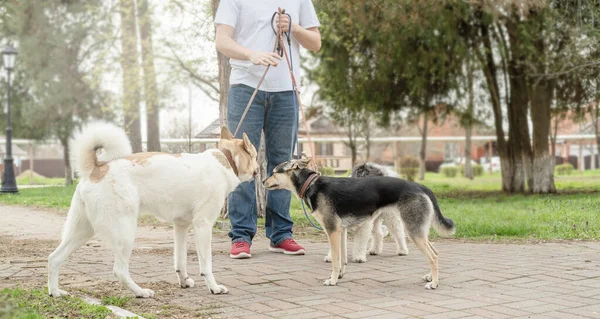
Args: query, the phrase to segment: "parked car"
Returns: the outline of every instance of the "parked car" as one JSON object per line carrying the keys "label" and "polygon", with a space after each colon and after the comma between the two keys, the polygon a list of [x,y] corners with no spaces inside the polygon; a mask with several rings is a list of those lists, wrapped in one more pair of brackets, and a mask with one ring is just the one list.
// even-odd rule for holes
{"label": "parked car", "polygon": [[487,157],[482,157],[481,160],[481,164],[484,171],[485,172],[490,172],[490,162],[491,162],[492,173],[493,172],[500,172],[501,168],[501,165],[500,158],[497,156],[491,158],[491,160],[489,163]]}

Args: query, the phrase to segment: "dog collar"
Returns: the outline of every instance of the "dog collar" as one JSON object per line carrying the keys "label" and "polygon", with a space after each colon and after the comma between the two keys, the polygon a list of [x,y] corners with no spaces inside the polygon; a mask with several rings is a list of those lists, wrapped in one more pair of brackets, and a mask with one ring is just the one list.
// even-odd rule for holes
{"label": "dog collar", "polygon": [[219,148],[220,151],[224,154],[228,161],[233,171],[236,176],[238,175],[238,170],[234,160],[233,159],[231,151],[230,151],[227,149],[223,148]]}
{"label": "dog collar", "polygon": [[303,185],[298,196],[299,196],[300,199],[303,199],[306,192],[312,183],[318,179],[319,175],[318,173],[314,172],[307,178],[307,179]]}

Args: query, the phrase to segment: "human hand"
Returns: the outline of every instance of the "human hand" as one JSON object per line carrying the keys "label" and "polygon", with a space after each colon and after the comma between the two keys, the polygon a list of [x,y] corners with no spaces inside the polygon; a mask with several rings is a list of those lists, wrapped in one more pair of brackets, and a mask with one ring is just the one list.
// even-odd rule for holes
{"label": "human hand", "polygon": [[[288,32],[290,29],[290,17],[286,14],[279,14],[277,18],[276,24],[277,28],[281,28],[283,32]],[[292,32],[293,32],[295,28],[295,24],[292,24]]]}
{"label": "human hand", "polygon": [[277,66],[279,62],[277,61],[281,60],[281,58],[278,54],[274,53],[262,52],[252,52],[249,57],[249,59],[253,64],[258,65],[270,66],[269,65]]}

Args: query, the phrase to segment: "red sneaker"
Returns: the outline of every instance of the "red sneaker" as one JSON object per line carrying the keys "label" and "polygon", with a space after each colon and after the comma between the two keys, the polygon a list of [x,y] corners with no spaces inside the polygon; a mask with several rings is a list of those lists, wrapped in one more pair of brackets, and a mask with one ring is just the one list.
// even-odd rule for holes
{"label": "red sneaker", "polygon": [[233,242],[230,251],[230,257],[234,259],[241,259],[250,258],[251,256],[250,250],[250,246],[247,242],[241,241],[237,242]]}
{"label": "red sneaker", "polygon": [[274,246],[270,245],[269,250],[272,252],[277,252],[286,254],[291,255],[304,255],[305,253],[305,249],[294,241],[292,238],[288,238],[281,242],[278,246]]}

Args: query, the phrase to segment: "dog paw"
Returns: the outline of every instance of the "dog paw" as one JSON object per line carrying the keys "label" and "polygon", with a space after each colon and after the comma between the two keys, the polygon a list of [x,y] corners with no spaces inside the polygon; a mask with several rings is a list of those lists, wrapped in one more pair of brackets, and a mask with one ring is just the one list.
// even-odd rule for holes
{"label": "dog paw", "polygon": [[180,281],[180,287],[183,288],[193,288],[195,284],[194,280],[188,277],[189,278],[186,278],[182,284]]}
{"label": "dog paw", "polygon": [[432,280],[432,276],[430,272],[429,274],[427,274],[422,277],[424,281],[429,282],[433,281]]}
{"label": "dog paw", "polygon": [[68,292],[58,289],[51,291],[49,293],[50,296],[54,297],[69,296],[70,294]]}
{"label": "dog paw", "polygon": [[324,257],[324,261],[327,263],[330,263],[331,261],[331,257],[332,256],[328,255]]}
{"label": "dog paw", "polygon": [[397,253],[397,255],[402,256],[407,256],[409,252],[408,250],[398,250]]}
{"label": "dog paw", "polygon": [[155,296],[155,292],[153,290],[147,289],[141,289],[141,292],[137,294],[136,295],[137,298],[150,298]]}
{"label": "dog paw", "polygon": [[344,278],[342,277],[345,275],[345,271],[340,271],[339,276],[338,274],[338,279]]}
{"label": "dog paw", "polygon": [[433,290],[437,288],[438,287],[438,283],[430,282],[429,282],[425,285],[425,289],[429,290]]}
{"label": "dog paw", "polygon": [[324,286],[336,286],[337,282],[337,280],[334,280],[328,279],[324,282]]}
{"label": "dog paw", "polygon": [[354,257],[353,260],[353,262],[358,263],[364,263],[368,260],[367,259],[366,257]]}
{"label": "dog paw", "polygon": [[370,250],[369,253],[369,255],[378,255],[381,253],[376,250]]}
{"label": "dog paw", "polygon": [[229,291],[228,290],[225,286],[221,285],[217,285],[216,287],[210,288],[211,295],[212,294],[216,294],[214,295],[221,294],[228,294]]}

